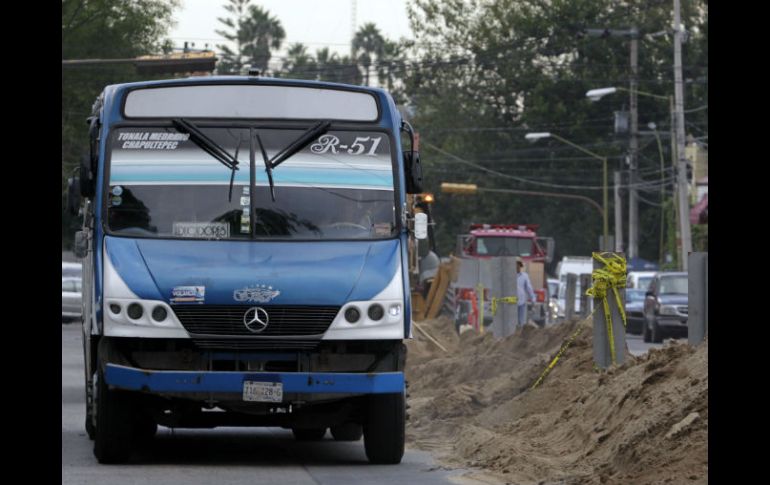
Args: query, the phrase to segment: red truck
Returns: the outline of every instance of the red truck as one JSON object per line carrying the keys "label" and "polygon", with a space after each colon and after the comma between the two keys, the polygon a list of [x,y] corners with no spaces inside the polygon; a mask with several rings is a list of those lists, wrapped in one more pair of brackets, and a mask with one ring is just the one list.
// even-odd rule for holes
{"label": "red truck", "polygon": [[[471,224],[469,233],[458,237],[457,255],[462,258],[475,258],[484,259],[508,256],[519,256],[524,262],[524,269],[529,275],[537,298],[529,314],[531,319],[541,326],[545,324],[549,298],[545,265],[552,260],[554,243],[552,238],[538,237],[536,233],[538,225],[534,224]],[[469,324],[476,327],[481,310],[478,306],[477,288],[454,287],[454,293],[456,325]],[[483,317],[485,326],[492,322],[490,289],[484,289],[484,300]]]}

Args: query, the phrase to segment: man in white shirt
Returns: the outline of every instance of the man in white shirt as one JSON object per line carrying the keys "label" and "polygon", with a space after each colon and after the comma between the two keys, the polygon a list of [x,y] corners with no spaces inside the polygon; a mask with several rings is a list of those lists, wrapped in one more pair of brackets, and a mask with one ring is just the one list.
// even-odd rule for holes
{"label": "man in white shirt", "polygon": [[527,304],[528,296],[530,301],[534,302],[536,298],[530,279],[527,273],[523,271],[524,264],[521,258],[517,256],[516,260],[517,270],[517,298],[518,320],[518,325],[523,327],[527,322]]}

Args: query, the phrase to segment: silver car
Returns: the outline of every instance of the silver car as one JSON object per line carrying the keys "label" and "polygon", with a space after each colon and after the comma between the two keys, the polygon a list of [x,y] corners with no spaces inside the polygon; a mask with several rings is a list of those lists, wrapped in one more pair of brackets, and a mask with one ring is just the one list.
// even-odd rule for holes
{"label": "silver car", "polygon": [[78,320],[82,318],[81,301],[81,278],[77,277],[62,277],[62,323],[68,323],[74,320]]}

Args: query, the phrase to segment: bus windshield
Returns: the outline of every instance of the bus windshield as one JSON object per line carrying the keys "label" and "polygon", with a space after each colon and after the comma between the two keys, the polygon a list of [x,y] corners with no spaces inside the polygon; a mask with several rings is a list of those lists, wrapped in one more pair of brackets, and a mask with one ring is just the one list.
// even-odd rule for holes
{"label": "bus windshield", "polygon": [[479,237],[477,240],[477,254],[481,255],[496,256],[522,256],[526,257],[532,255],[533,240],[529,238],[507,237]]}
{"label": "bus windshield", "polygon": [[[276,200],[272,199],[261,150],[271,159],[306,130],[300,129],[233,128],[197,126],[203,133],[238,161],[237,170],[232,171],[190,139],[188,134],[172,128],[119,128],[112,133],[106,201],[107,229],[114,235],[168,238],[223,239],[378,239],[394,237],[396,233],[396,204],[389,138],[385,132],[331,131],[322,135],[273,170]],[[250,163],[251,133],[259,135],[255,150],[255,184],[252,194]]]}

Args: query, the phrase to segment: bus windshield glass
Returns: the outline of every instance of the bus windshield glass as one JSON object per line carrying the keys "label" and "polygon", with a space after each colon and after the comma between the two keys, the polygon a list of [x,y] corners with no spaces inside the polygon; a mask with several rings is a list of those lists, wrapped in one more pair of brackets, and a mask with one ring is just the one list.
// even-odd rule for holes
{"label": "bus windshield glass", "polygon": [[[106,196],[107,228],[111,234],[143,237],[247,240],[252,239],[378,239],[394,237],[396,233],[396,207],[393,166],[388,135],[384,132],[330,131],[322,135],[273,170],[276,200],[272,200],[261,149],[270,160],[304,133],[305,129],[288,129],[199,127],[200,131],[238,161],[237,170],[232,171],[190,139],[190,135],[173,128],[120,128],[112,132],[108,183]],[[250,157],[254,148],[255,184],[251,187]]]}
{"label": "bus windshield glass", "polygon": [[477,240],[477,254],[491,256],[521,256],[526,257],[532,255],[532,249],[533,243],[532,239],[527,238],[507,237],[479,237]]}

